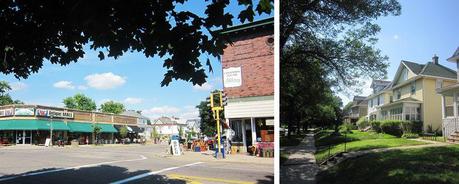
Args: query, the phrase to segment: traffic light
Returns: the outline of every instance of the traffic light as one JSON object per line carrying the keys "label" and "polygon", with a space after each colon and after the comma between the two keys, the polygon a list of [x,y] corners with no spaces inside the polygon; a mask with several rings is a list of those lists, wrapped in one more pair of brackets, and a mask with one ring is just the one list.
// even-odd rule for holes
{"label": "traffic light", "polygon": [[211,93],[210,97],[208,97],[206,98],[207,106],[210,107],[214,107],[214,105],[213,94]]}
{"label": "traffic light", "polygon": [[227,105],[227,100],[228,100],[227,96],[225,92],[221,92],[221,99],[220,97],[221,101],[221,106],[223,107]]}

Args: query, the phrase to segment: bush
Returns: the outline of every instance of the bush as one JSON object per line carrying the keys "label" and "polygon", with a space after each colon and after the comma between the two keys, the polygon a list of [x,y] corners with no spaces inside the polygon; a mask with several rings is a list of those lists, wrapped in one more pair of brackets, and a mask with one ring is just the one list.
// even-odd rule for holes
{"label": "bush", "polygon": [[358,129],[362,130],[368,127],[369,125],[370,127],[370,124],[368,120],[367,121],[366,117],[361,117],[356,123],[358,127]]}
{"label": "bush", "polygon": [[370,123],[371,129],[378,133],[381,133],[381,129],[380,126],[381,122],[379,121],[371,121]]}
{"label": "bush", "polygon": [[357,128],[358,127],[350,123],[345,123],[341,125],[340,128],[339,127],[341,133],[352,133],[352,130],[356,130]]}
{"label": "bush", "polygon": [[401,136],[404,138],[419,138],[419,135],[415,133],[405,133]]}
{"label": "bush", "polygon": [[423,124],[422,121],[401,121],[401,126],[403,133],[413,133],[418,134],[422,132],[422,128]]}
{"label": "bush", "polygon": [[382,132],[399,137],[401,137],[403,133],[402,129],[401,128],[402,121],[394,120],[387,120],[382,122],[381,121],[380,127]]}

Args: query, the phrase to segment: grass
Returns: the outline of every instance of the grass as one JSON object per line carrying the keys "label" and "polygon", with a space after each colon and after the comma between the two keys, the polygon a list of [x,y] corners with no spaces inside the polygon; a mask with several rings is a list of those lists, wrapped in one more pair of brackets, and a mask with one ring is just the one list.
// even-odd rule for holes
{"label": "grass", "polygon": [[450,184],[459,183],[459,145],[452,145],[454,146],[436,147],[401,150],[395,150],[387,152],[368,154],[360,157],[347,160],[319,174],[317,178],[319,184],[369,184],[397,184],[401,183],[420,184]]}
{"label": "grass", "polygon": [[290,146],[297,146],[305,136],[306,135],[302,135],[300,134],[298,135],[292,135],[289,137],[285,136],[281,136],[280,139],[280,145],[281,147]]}
{"label": "grass", "polygon": [[[316,146],[319,148],[315,155],[317,162],[321,162],[328,158],[329,154],[332,155],[344,151],[344,143],[346,139],[346,152],[347,151],[356,151],[373,149],[380,148],[386,148],[403,146],[412,145],[417,145],[426,144],[426,143],[408,139],[403,138],[399,138],[391,135],[371,132],[361,132],[353,129],[352,133],[346,135],[345,139],[343,135],[333,135],[331,131],[326,131],[319,134],[316,138]],[[328,149],[330,146],[330,150]]]}

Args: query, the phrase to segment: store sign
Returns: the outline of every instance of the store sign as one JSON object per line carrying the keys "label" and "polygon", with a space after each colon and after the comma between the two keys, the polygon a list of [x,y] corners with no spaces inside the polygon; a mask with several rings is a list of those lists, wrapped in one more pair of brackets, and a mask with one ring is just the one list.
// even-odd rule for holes
{"label": "store sign", "polygon": [[14,115],[14,111],[11,107],[11,109],[4,109],[0,110],[0,117],[6,116],[10,116]]}
{"label": "store sign", "polygon": [[274,119],[266,119],[265,123],[267,127],[268,126],[274,126]]}
{"label": "store sign", "polygon": [[242,67],[233,67],[229,68],[223,69],[223,77],[224,87],[237,87],[242,85],[241,68]]}
{"label": "store sign", "polygon": [[17,116],[33,116],[35,113],[34,108],[15,108],[15,113],[13,113]]}
{"label": "store sign", "polygon": [[74,116],[73,112],[58,111],[54,110],[41,109],[37,109],[36,112],[37,116],[52,117],[69,118],[73,118]]}

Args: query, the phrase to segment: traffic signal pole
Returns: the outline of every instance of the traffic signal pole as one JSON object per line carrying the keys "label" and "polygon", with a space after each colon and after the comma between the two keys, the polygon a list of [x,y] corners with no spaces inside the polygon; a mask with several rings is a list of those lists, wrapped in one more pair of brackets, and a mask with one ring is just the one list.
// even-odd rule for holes
{"label": "traffic signal pole", "polygon": [[[219,104],[217,107],[214,103],[214,93],[211,93],[210,98],[210,104],[213,114],[214,119],[216,120],[217,126],[217,137],[218,149],[216,153],[222,152],[221,153],[223,156],[223,151],[221,148],[221,140],[220,121],[220,113],[224,108],[225,103],[226,105],[226,97],[223,97],[223,95],[221,91],[218,92],[219,100]],[[218,159],[218,154],[216,156]]]}

